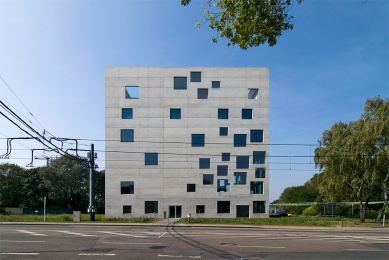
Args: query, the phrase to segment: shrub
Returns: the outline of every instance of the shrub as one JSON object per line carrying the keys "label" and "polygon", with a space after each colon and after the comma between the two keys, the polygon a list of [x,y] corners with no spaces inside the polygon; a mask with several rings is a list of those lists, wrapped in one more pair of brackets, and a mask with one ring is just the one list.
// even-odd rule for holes
{"label": "shrub", "polygon": [[320,210],[316,207],[315,206],[311,206],[303,210],[302,214],[305,216],[315,216],[319,214],[320,214]]}

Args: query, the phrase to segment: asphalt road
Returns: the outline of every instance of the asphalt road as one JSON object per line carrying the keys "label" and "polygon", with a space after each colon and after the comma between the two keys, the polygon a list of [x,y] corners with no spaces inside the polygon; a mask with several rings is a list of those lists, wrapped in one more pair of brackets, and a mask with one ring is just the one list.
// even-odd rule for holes
{"label": "asphalt road", "polygon": [[19,225],[9,224],[1,224],[0,229],[0,259],[113,259],[158,259],[162,260],[175,258],[182,259],[389,259],[389,229],[385,228],[307,228],[273,227],[183,226],[177,225],[170,226],[150,225],[139,226],[135,225],[69,225],[55,224],[36,225],[24,224]]}

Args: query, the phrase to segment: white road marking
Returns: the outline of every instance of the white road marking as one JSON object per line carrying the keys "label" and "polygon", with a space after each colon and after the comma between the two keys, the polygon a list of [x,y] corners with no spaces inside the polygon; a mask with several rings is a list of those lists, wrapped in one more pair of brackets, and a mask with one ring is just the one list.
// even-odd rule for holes
{"label": "white road marking", "polygon": [[369,252],[378,252],[385,251],[389,251],[389,250],[382,250],[378,249],[374,250],[358,249],[348,249],[348,251],[362,251],[366,252],[364,251]]}
{"label": "white road marking", "polygon": [[102,243],[109,244],[127,244],[142,245],[142,244],[149,245],[153,245],[160,244],[162,243],[130,243],[114,242],[104,242]]}
{"label": "white road marking", "polygon": [[43,243],[46,241],[22,241],[8,240],[0,240],[0,242],[8,242],[23,243]]}
{"label": "white road marking", "polygon": [[117,254],[102,253],[81,253],[77,255],[84,256],[114,256]]}
{"label": "white road marking", "polygon": [[116,235],[125,236],[127,236],[139,238],[144,238],[149,236],[138,236],[130,234],[118,233],[114,232],[102,231],[97,231],[101,233]]}
{"label": "white road marking", "polygon": [[0,253],[2,255],[38,255],[41,253]]}
{"label": "white road marking", "polygon": [[232,245],[222,245],[225,246],[240,247],[251,247],[266,248],[281,249],[285,249],[285,247],[281,247],[265,246],[248,246]]}
{"label": "white road marking", "polygon": [[24,230],[14,230],[16,231],[24,233],[31,235],[38,236],[47,236],[46,234],[42,234],[30,231]]}
{"label": "white road marking", "polygon": [[140,233],[149,234],[156,235],[160,235],[160,233],[150,232],[142,232]]}
{"label": "white road marking", "polygon": [[163,237],[166,233],[165,231],[164,233],[159,236],[158,238],[159,238]]}
{"label": "white road marking", "polygon": [[158,257],[163,257],[178,258],[187,257],[191,258],[195,258],[199,259],[202,257],[200,256],[190,256],[174,255],[158,255]]}
{"label": "white road marking", "polygon": [[58,232],[67,234],[72,235],[82,236],[87,237],[87,236],[90,237],[96,237],[96,235],[90,235],[79,233],[72,232],[66,231],[56,231]]}

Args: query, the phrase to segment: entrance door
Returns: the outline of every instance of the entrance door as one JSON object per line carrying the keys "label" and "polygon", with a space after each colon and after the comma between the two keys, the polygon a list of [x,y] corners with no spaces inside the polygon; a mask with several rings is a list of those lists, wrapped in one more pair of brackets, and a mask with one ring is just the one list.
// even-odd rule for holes
{"label": "entrance door", "polygon": [[181,206],[169,206],[169,218],[181,218]]}
{"label": "entrance door", "polygon": [[247,205],[237,205],[236,216],[237,218],[242,217],[249,217],[249,206]]}

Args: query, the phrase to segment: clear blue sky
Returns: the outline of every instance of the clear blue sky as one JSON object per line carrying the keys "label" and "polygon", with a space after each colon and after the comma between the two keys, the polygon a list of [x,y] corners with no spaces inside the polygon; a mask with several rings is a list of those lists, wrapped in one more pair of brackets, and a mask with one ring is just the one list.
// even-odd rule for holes
{"label": "clear blue sky", "polygon": [[[299,6],[294,5],[290,12],[295,18],[294,29],[284,33],[275,47],[261,46],[244,51],[237,47],[227,47],[225,39],[219,39],[219,43],[211,44],[211,38],[217,34],[205,26],[198,30],[195,26],[195,21],[202,21],[201,0],[195,0],[187,7],[180,6],[180,0],[113,0],[97,1],[70,0],[42,1],[0,0],[0,75],[35,117],[34,119],[5,84],[0,79],[0,99],[5,100],[43,132],[43,128],[58,137],[97,139],[104,140],[104,68],[108,66],[217,67],[268,67],[270,71],[270,143],[287,145],[271,145],[270,172],[270,201],[277,199],[285,187],[305,184],[317,171],[309,155],[313,155],[315,147],[323,132],[338,121],[349,122],[355,120],[362,114],[365,100],[379,95],[384,98],[389,97],[389,1],[385,0],[307,0]],[[10,162],[24,166],[30,162],[31,151],[22,149],[43,148],[39,144],[29,141],[21,141],[12,145],[13,151],[9,160],[0,159],[0,163]],[[0,115],[0,138],[25,136],[22,132]],[[98,151],[100,169],[104,169],[104,141],[93,141]],[[6,151],[6,139],[0,139],[0,155]],[[81,148],[88,149],[91,141],[82,141]],[[43,165],[44,161],[35,160],[34,165]],[[309,144],[304,146],[291,144]]]}

